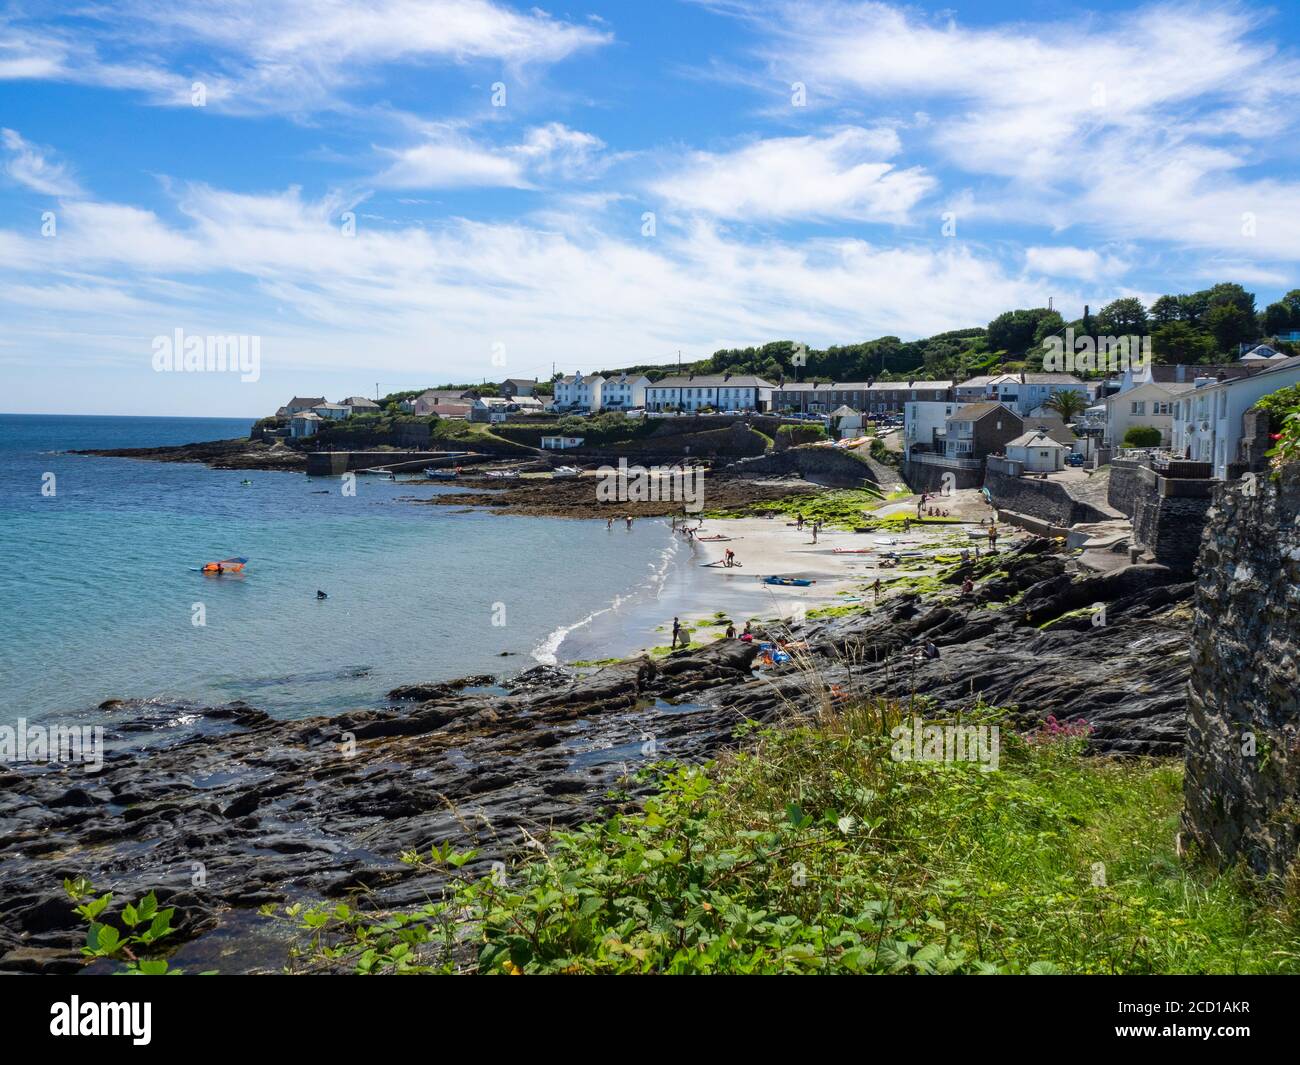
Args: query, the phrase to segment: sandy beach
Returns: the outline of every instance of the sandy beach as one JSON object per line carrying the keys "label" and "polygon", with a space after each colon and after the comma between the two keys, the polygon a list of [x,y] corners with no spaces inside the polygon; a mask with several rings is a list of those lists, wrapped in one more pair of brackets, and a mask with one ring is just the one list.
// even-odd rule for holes
{"label": "sandy beach", "polygon": [[[626,611],[612,611],[573,631],[559,650],[559,661],[602,659],[667,646],[674,616],[691,629],[693,645],[720,637],[729,619],[740,629],[747,620],[761,625],[801,619],[809,612],[824,608],[875,603],[871,585],[881,580],[880,602],[889,599],[893,582],[928,576],[945,567],[960,550],[987,550],[986,529],[978,524],[993,513],[976,491],[945,501],[954,522],[913,525],[907,533],[887,531],[861,533],[840,529],[822,529],[814,544],[810,524],[799,530],[788,516],[705,519],[700,535],[688,540],[679,532],[675,540],[682,555],[654,600],[630,605]],[[916,498],[882,504],[871,517],[916,513]],[[1008,548],[1025,535],[1009,525],[1000,525],[998,548]],[[767,584],[765,578],[773,576],[812,580],[807,586]],[[735,553],[736,566],[722,565],[727,549]]]}

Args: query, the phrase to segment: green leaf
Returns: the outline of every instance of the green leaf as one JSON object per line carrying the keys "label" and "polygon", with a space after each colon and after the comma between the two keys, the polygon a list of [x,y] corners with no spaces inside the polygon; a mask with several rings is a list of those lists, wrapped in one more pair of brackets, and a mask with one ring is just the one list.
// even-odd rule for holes
{"label": "green leaf", "polygon": [[154,892],[150,892],[141,900],[139,908],[140,919],[143,921],[151,920],[157,909],[157,900]]}
{"label": "green leaf", "polygon": [[121,945],[119,932],[111,926],[100,924],[93,924],[91,928],[88,943],[97,953],[107,956],[118,950]]}

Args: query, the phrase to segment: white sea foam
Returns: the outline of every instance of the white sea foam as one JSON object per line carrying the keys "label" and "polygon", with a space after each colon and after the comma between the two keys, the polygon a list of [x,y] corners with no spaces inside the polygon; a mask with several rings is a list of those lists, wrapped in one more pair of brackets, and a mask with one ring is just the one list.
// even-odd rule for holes
{"label": "white sea foam", "polygon": [[652,601],[659,598],[680,548],[675,536],[670,535],[670,539],[657,558],[647,563],[651,573],[645,584],[615,597],[608,606],[595,610],[573,623],[556,627],[530,654],[541,665],[558,665],[558,652],[567,637],[573,632],[589,625],[598,618],[616,612],[626,604],[637,601]]}

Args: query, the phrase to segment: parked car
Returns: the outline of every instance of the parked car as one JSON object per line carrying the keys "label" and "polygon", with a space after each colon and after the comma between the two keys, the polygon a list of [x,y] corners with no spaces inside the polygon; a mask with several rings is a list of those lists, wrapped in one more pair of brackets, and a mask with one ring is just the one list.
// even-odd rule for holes
{"label": "parked car", "polygon": [[1074,467],[1082,467],[1085,463],[1085,457],[1079,453],[1071,453],[1065,460],[1067,465]]}

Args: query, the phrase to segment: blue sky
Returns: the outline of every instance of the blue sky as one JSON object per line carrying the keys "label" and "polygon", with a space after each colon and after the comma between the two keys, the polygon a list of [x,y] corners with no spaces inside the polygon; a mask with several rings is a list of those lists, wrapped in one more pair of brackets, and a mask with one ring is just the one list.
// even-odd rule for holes
{"label": "blue sky", "polygon": [[[265,415],[294,394],[340,397],[461,380],[525,377],[712,353],[715,348],[789,338],[820,346],[894,334],[907,338],[980,323],[1013,306],[1055,305],[1070,316],[1124,294],[1145,297],[1239,280],[1265,304],[1295,286],[1300,244],[1298,9],[1247,4],[961,3],[940,8],[845,2],[584,2],[545,10],[490,0],[373,0],[369,3],[187,0],[52,5],[24,0],[0,11],[0,409],[23,412]],[[153,370],[154,337],[185,334],[260,337],[260,378]]]}

